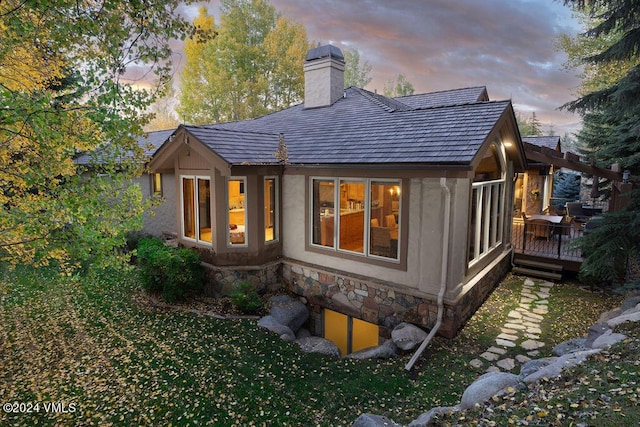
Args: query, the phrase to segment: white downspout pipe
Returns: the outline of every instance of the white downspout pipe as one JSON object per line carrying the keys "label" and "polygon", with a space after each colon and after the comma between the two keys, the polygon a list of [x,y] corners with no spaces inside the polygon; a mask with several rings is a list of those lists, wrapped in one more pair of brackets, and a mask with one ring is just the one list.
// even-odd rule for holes
{"label": "white downspout pipe", "polygon": [[443,239],[442,244],[442,259],[440,285],[440,289],[437,298],[437,316],[436,323],[420,346],[406,365],[405,370],[410,371],[417,360],[441,326],[444,308],[443,300],[446,289],[448,266],[448,253],[450,229],[450,217],[451,193],[447,185],[446,177],[440,177],[440,185],[444,195]]}

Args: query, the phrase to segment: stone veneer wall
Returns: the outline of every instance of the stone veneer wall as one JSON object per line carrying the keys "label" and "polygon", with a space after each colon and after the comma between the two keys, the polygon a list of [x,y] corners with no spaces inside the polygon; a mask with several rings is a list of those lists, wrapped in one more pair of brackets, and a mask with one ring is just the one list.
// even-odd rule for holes
{"label": "stone veneer wall", "polygon": [[282,287],[282,283],[279,276],[278,271],[281,266],[280,261],[277,261],[258,266],[240,266],[224,267],[216,266],[206,263],[202,263],[206,270],[207,281],[204,291],[205,295],[217,297],[224,295],[229,295],[234,286],[240,282],[247,281],[256,287],[257,291],[272,290],[276,290]]}
{"label": "stone veneer wall", "polygon": [[[380,337],[389,338],[391,330],[401,322],[412,323],[428,329],[435,324],[437,317],[437,305],[436,298],[425,297],[412,290],[390,283],[348,274],[342,272],[325,270],[312,266],[284,259],[281,273],[285,284],[291,292],[306,298],[311,312],[309,327],[312,333],[318,335],[322,335],[322,309],[327,308],[380,326]],[[453,338],[464,323],[480,306],[510,267],[510,257],[506,256],[460,299],[454,304],[446,303],[441,327],[438,333],[448,338]]]}

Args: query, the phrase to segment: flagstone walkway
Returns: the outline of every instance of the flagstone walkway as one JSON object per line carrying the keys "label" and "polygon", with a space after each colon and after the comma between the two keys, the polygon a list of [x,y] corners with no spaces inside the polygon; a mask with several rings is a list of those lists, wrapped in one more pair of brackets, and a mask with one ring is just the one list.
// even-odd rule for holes
{"label": "flagstone walkway", "polygon": [[[550,295],[550,289],[555,285],[550,282],[535,283],[532,279],[526,278],[524,283],[518,308],[509,312],[507,319],[495,341],[495,345],[489,348],[476,359],[471,361],[470,365],[479,369],[488,365],[487,372],[496,371],[512,371],[518,363],[520,365],[539,355],[539,349],[545,346],[544,342],[540,341],[541,330],[540,325],[548,311],[548,302]],[[504,356],[508,353],[514,354],[510,349],[515,350],[518,354],[514,357]]]}

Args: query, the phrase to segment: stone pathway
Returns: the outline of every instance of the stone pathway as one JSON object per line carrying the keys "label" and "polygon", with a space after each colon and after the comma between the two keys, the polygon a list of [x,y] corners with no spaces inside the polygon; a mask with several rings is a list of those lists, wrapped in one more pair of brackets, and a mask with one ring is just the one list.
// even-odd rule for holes
{"label": "stone pathway", "polygon": [[[520,365],[538,356],[540,348],[544,347],[545,343],[540,340],[541,329],[540,325],[548,311],[548,302],[550,295],[550,289],[555,285],[550,282],[535,283],[532,279],[526,278],[524,283],[518,308],[509,312],[507,319],[495,341],[495,345],[489,348],[477,358],[471,361],[470,365],[478,369],[482,368],[488,364],[487,372],[498,371],[512,371],[518,363]],[[505,356],[509,350],[514,350],[519,353],[514,358]]]}

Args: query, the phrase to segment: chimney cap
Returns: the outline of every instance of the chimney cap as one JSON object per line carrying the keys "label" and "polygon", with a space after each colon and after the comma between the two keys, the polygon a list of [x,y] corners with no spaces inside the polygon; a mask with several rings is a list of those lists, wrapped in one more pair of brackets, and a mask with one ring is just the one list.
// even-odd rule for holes
{"label": "chimney cap", "polygon": [[344,62],[344,57],[340,49],[337,47],[329,44],[329,45],[320,46],[309,50],[305,59],[305,61],[311,61],[319,59],[328,58],[333,58],[338,59]]}

